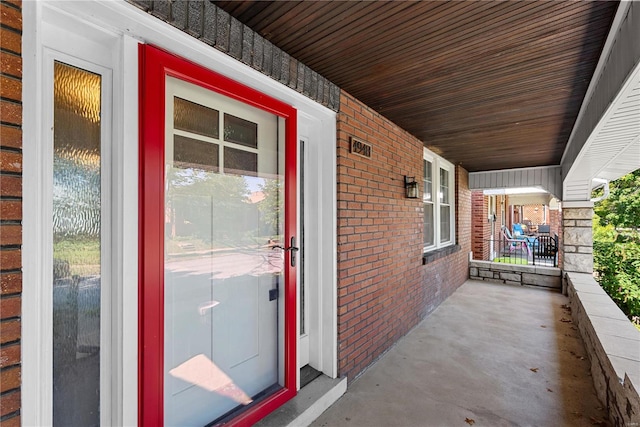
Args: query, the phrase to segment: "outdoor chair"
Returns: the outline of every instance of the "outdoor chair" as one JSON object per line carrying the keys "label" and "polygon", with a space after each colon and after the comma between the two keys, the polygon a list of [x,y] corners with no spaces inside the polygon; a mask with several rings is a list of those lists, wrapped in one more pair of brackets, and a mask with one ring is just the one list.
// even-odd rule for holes
{"label": "outdoor chair", "polygon": [[531,236],[527,236],[525,232],[526,227],[521,224],[513,224],[513,235],[509,234],[509,229],[505,227],[505,230],[509,238],[517,240],[522,240],[526,241],[530,248],[535,245],[536,241],[535,237]]}
{"label": "outdoor chair", "polygon": [[512,236],[508,228],[502,225],[501,229],[504,241],[505,241],[509,248],[509,251],[512,252],[516,250],[516,249],[526,251],[527,255],[531,255],[530,243],[525,236],[520,237],[516,237]]}

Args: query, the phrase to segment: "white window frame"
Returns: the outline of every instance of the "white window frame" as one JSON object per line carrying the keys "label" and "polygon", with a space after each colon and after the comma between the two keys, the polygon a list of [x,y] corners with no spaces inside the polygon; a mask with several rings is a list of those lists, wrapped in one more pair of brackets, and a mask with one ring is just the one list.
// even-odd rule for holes
{"label": "white window frame", "polygon": [[[443,248],[455,244],[455,169],[454,165],[426,148],[423,149],[423,160],[431,163],[432,167],[432,203],[434,207],[434,220],[433,224],[434,230],[434,245],[424,245],[423,252],[427,252]],[[441,215],[440,208],[442,204],[440,196],[440,169],[447,171],[449,175],[449,186],[448,191],[450,211],[450,239],[441,243],[441,229],[440,231]]]}

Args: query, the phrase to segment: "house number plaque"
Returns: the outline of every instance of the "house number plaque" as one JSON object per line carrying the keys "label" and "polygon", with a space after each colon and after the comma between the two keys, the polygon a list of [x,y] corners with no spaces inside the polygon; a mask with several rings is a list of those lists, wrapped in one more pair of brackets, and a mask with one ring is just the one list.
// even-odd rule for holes
{"label": "house number plaque", "polygon": [[350,152],[367,158],[371,158],[372,147],[370,144],[360,141],[350,136]]}

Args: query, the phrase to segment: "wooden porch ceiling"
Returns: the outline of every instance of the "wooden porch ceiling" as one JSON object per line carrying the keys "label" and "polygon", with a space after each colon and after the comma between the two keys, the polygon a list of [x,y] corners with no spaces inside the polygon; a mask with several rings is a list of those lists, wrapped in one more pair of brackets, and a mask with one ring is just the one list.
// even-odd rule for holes
{"label": "wooden porch ceiling", "polygon": [[429,1],[410,2],[400,1],[214,1],[217,5],[291,55],[304,63],[423,141],[427,147],[471,171],[502,169],[559,164],[619,2],[545,1],[461,1],[451,2]]}

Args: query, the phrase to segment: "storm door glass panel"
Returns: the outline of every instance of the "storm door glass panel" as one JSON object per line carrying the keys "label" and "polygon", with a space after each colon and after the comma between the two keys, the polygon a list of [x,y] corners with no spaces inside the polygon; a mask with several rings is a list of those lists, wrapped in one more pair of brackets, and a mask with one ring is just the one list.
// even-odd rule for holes
{"label": "storm door glass panel", "polygon": [[[284,254],[277,246],[283,244],[283,144],[277,116],[185,82],[167,77],[166,115],[175,119],[178,109],[176,99],[219,111],[219,119],[224,122],[224,137],[215,138],[172,126],[177,120],[167,120],[165,155],[166,178],[165,187],[165,222],[164,289],[165,303],[164,404],[165,426],[205,425],[233,414],[281,387],[280,355],[284,354],[280,311],[285,306],[278,289],[283,282]],[[232,116],[241,130],[229,131],[227,118]]]}
{"label": "storm door glass panel", "polygon": [[433,187],[432,162],[423,159],[423,201],[424,213],[423,236],[423,242],[425,247],[434,245],[435,241],[434,214]]}
{"label": "storm door glass panel", "polygon": [[101,76],[55,61],[54,68],[53,232],[53,426],[99,426],[100,414],[100,361],[101,227]]}

